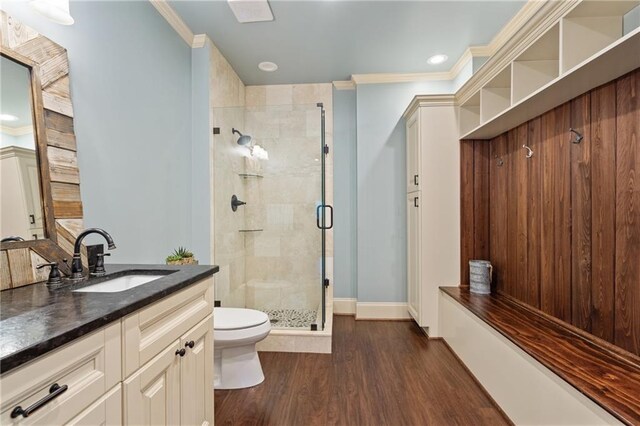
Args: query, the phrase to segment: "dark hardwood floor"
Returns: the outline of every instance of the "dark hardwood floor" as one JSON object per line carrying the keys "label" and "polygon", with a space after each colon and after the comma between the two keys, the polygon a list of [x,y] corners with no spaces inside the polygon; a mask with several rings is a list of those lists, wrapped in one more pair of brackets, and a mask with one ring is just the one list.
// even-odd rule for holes
{"label": "dark hardwood floor", "polygon": [[215,425],[407,425],[501,425],[510,423],[450,351],[443,341],[427,339],[413,322],[355,321],[353,317],[334,316],[333,354],[259,353],[266,378],[261,385],[249,389],[226,391],[215,391]]}

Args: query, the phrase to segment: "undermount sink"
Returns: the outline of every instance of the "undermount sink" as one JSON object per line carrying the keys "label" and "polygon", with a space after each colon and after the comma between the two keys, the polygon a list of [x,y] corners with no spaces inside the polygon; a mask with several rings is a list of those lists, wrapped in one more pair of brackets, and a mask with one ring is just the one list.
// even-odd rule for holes
{"label": "undermount sink", "polygon": [[78,292],[107,293],[114,293],[128,290],[164,277],[167,275],[149,275],[139,274],[137,275],[126,275],[111,279],[92,285],[87,286],[73,291]]}

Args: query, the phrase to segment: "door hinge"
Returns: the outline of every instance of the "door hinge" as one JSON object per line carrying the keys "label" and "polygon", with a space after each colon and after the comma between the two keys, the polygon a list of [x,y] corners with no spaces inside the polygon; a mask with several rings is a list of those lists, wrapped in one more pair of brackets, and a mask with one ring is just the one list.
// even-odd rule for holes
{"label": "door hinge", "polygon": [[214,127],[213,130],[213,134],[216,135],[220,134],[220,128],[218,127]]}
{"label": "door hinge", "polygon": [[330,280],[327,278],[324,279],[324,284],[325,288],[329,287],[330,283]]}
{"label": "door hinge", "polygon": [[329,147],[330,146],[326,145],[324,147],[324,153],[326,156],[329,152]]}

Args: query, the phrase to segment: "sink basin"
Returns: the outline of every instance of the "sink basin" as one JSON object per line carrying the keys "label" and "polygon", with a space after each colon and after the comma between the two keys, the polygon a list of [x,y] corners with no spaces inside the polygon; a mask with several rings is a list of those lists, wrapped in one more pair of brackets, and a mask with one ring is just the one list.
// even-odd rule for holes
{"label": "sink basin", "polygon": [[98,283],[99,284],[90,285],[73,291],[75,292],[109,293],[125,291],[139,286],[164,277],[167,275],[145,275],[139,274],[137,275],[130,275],[122,276]]}

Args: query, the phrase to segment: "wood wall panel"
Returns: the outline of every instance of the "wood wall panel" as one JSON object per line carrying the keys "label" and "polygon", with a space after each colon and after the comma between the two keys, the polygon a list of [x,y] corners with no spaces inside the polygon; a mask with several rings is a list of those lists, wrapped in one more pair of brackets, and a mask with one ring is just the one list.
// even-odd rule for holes
{"label": "wood wall panel", "polygon": [[616,166],[616,218],[615,313],[615,343],[631,352],[640,353],[640,145],[640,73],[637,72],[617,80],[617,115],[616,138],[617,161]]}
{"label": "wood wall panel", "polygon": [[489,259],[489,234],[490,236],[489,223],[490,214],[489,207],[489,175],[490,145],[486,140],[474,141],[474,174],[473,185],[474,203],[473,210],[474,216],[473,220],[474,232],[473,252],[476,259]]}
{"label": "wood wall panel", "polygon": [[547,113],[542,116],[542,140],[544,155],[542,180],[543,202],[541,242],[542,252],[541,296],[540,309],[549,314],[566,321],[571,321],[571,270],[570,255],[571,251],[570,228],[570,184],[569,125],[569,105],[565,104]]}
{"label": "wood wall panel", "polygon": [[521,300],[527,300],[529,288],[528,259],[528,207],[529,173],[528,166],[531,160],[526,157],[526,149],[522,146],[528,146],[528,126],[525,124],[520,126],[513,131],[513,143],[514,155],[512,162],[515,168],[512,175],[516,178],[511,180],[515,183],[514,193],[516,200],[510,204],[515,207],[515,238],[511,238],[515,243],[515,265],[511,265],[515,270],[515,278],[516,287],[513,296]]}
{"label": "wood wall panel", "polygon": [[612,83],[594,90],[591,94],[591,129],[592,223],[592,300],[591,333],[610,342],[614,341],[615,238],[616,166],[616,84]]}
{"label": "wood wall panel", "polygon": [[474,176],[474,141],[465,141],[461,143],[460,157],[461,163],[461,234],[467,237],[462,239],[461,250],[461,285],[469,286],[469,272],[468,259],[474,258],[473,253],[473,245],[475,240],[474,219],[474,186],[473,182]]}
{"label": "wood wall panel", "polygon": [[494,266],[494,278],[493,283],[496,288],[502,288],[506,293],[510,291],[510,283],[506,283],[507,249],[507,234],[506,229],[508,196],[506,183],[507,177],[507,171],[504,165],[506,160],[507,146],[507,139],[506,135],[502,135],[491,141],[490,184],[490,258]]}
{"label": "wood wall panel", "polygon": [[527,124],[528,136],[527,141],[528,145],[533,151],[533,157],[527,163],[527,275],[527,286],[526,297],[521,300],[537,308],[540,307],[541,256],[540,246],[541,242],[542,218],[542,163],[541,159],[544,154],[542,140],[541,118],[536,118]]}
{"label": "wood wall panel", "polygon": [[517,128],[507,133],[505,163],[502,168],[504,172],[503,178],[504,190],[507,196],[505,208],[505,221],[503,225],[507,228],[503,230],[507,242],[504,274],[502,278],[505,285],[505,292],[510,295],[517,295],[520,284],[517,280],[517,229],[517,179],[515,179],[517,156],[522,152],[519,148],[518,143],[518,137]]}
{"label": "wood wall panel", "polygon": [[590,93],[574,99],[571,103],[571,126],[583,135],[584,139],[579,144],[573,143],[570,146],[571,172],[571,263],[571,278],[572,324],[586,331],[591,331],[591,309],[592,305],[591,296],[591,264],[592,260],[591,249],[592,222],[591,175],[591,148],[592,140],[590,126],[591,118]]}
{"label": "wood wall panel", "polygon": [[[640,356],[640,69],[630,74],[581,96],[490,141],[473,141],[473,167],[465,166],[474,177],[465,176],[464,185],[473,185],[473,191],[463,187],[462,194],[472,194],[474,218],[465,218],[466,223],[473,222],[473,232],[462,236],[466,251],[461,262],[466,263],[469,258],[489,258],[495,267],[495,289]],[[585,138],[578,144],[574,144],[570,127],[578,130]],[[533,158],[526,159],[522,144],[528,145],[534,152]],[[487,249],[481,229],[489,229]]]}

